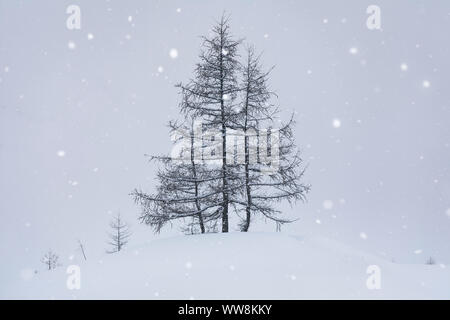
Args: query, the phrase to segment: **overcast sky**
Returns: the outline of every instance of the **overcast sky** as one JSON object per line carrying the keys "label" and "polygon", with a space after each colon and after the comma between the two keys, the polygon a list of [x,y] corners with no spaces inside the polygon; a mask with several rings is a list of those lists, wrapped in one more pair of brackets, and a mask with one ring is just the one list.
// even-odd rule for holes
{"label": "overcast sky", "polygon": [[[120,211],[135,231],[130,245],[178,233],[178,229],[168,229],[158,236],[137,222],[138,210],[129,194],[136,186],[152,192],[155,167],[143,155],[167,153],[171,147],[166,122],[179,116],[176,83],[190,79],[200,48],[200,35],[206,35],[224,10],[231,15],[231,32],[263,52],[262,63],[268,68],[274,65],[270,85],[279,95],[277,102],[285,115],[296,111],[296,138],[308,166],[306,181],[313,186],[307,203],[280,207],[288,216],[300,219],[282,230],[287,233],[326,236],[400,262],[423,263],[431,255],[439,262],[450,263],[450,126],[449,59],[450,1],[443,1],[221,1],[80,1],[0,1],[0,253],[2,264],[0,277],[18,277],[23,268],[42,268],[39,259],[49,247],[60,254],[64,264],[79,257],[77,238],[85,242],[88,258],[100,259],[106,248],[106,234],[111,214]],[[71,3],[81,7],[81,30],[68,30],[66,9]],[[371,3],[381,7],[381,30],[368,30],[366,9]],[[253,230],[275,231],[275,225],[261,221]]]}

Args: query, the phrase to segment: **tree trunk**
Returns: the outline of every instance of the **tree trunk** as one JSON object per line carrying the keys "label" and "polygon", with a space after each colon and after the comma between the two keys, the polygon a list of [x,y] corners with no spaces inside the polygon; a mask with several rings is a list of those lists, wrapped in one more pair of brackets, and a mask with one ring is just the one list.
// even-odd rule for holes
{"label": "tree trunk", "polygon": [[222,194],[223,196],[222,211],[222,232],[228,232],[228,208],[229,204],[228,191],[227,168],[227,164],[226,157],[227,157],[226,150],[226,121],[225,117],[224,94],[225,94],[223,86],[224,86],[223,61],[223,28],[222,31],[221,37],[220,60],[220,91],[221,113],[222,131],[221,129],[222,137],[222,186],[223,190]]}
{"label": "tree trunk", "polygon": [[245,136],[245,182],[247,199],[246,208],[246,221],[242,230],[242,231],[247,232],[250,226],[251,216],[251,201],[252,203],[251,196],[250,182],[249,175],[249,155],[248,138],[249,137]]}
{"label": "tree trunk", "polygon": [[191,130],[191,161],[193,173],[195,188],[195,203],[197,211],[199,211],[198,216],[199,223],[201,231],[201,233],[205,233],[205,229],[204,224],[202,213],[200,212],[201,208],[198,198],[198,184],[196,171],[194,155],[195,150],[194,149],[194,134]]}

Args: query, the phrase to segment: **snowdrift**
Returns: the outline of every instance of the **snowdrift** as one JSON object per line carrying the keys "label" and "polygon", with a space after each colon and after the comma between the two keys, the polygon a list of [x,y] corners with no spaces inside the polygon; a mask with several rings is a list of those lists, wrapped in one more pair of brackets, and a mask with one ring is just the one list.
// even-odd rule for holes
{"label": "snowdrift", "polygon": [[[313,238],[273,233],[229,233],[185,236],[156,240],[142,246],[132,247],[115,254],[106,255],[100,260],[89,260],[80,264],[80,289],[69,290],[66,284],[69,276],[66,266],[50,271],[40,272],[34,276],[11,278],[10,282],[2,284],[0,294],[3,299],[19,298],[26,299],[433,299],[450,299],[450,268],[440,265],[408,265],[389,262],[380,257],[358,251],[325,238]],[[377,265],[380,271],[380,289],[369,289],[366,283],[371,275],[366,272],[370,265]]]}

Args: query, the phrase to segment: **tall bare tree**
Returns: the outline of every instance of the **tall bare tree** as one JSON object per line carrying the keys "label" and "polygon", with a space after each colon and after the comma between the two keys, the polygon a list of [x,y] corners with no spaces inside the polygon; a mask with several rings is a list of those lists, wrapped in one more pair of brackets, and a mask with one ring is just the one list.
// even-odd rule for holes
{"label": "tall bare tree", "polygon": [[231,37],[228,19],[223,15],[221,19],[213,28],[211,37],[203,37],[203,50],[199,56],[200,60],[195,69],[195,77],[186,84],[179,84],[184,97],[181,104],[181,109],[184,113],[191,114],[196,118],[201,118],[206,129],[217,130],[222,144],[217,150],[219,154],[214,155],[220,159],[221,165],[221,170],[219,178],[221,182],[220,190],[222,194],[222,198],[219,204],[222,221],[222,232],[229,232],[229,210],[232,190],[236,179],[233,175],[232,167],[227,161],[227,129],[231,121],[236,115],[236,99],[239,89],[237,75],[240,65],[238,61],[238,46],[242,42]]}
{"label": "tall bare tree", "polygon": [[[248,49],[246,62],[242,65],[238,59],[238,48],[241,42],[230,35],[228,20],[223,17],[212,29],[211,37],[203,37],[203,49],[199,57],[200,61],[195,67],[193,80],[176,85],[181,91],[180,109],[185,120],[180,124],[172,121],[169,125],[172,133],[181,131],[180,140],[188,141],[184,148],[184,155],[154,156],[150,159],[163,163],[157,174],[158,186],[155,194],[148,194],[136,189],[132,194],[142,209],[140,220],[159,232],[163,226],[177,219],[185,219],[184,230],[192,233],[214,231],[220,218],[222,232],[229,232],[229,213],[233,210],[238,216],[242,209],[246,213],[240,224],[241,231],[248,231],[252,220],[252,216],[259,215],[276,222],[278,227],[289,220],[280,217],[274,203],[285,200],[291,203],[299,199],[303,200],[310,187],[301,181],[304,173],[300,156],[295,145],[293,130],[295,124],[292,118],[285,124],[276,122],[278,110],[270,101],[277,96],[267,88],[270,70],[264,73],[252,47]],[[194,122],[202,122],[197,127]]]}
{"label": "tall bare tree", "polygon": [[113,219],[110,223],[110,228],[112,229],[108,234],[109,239],[108,243],[111,247],[111,249],[107,250],[107,253],[113,253],[121,251],[128,242],[131,235],[131,232],[128,224],[121,219],[120,213],[118,213]]}

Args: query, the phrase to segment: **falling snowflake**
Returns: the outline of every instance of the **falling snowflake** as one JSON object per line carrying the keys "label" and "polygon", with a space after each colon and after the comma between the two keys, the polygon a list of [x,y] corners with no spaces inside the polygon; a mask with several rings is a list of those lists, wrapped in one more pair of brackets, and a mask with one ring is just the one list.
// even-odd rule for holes
{"label": "falling snowflake", "polygon": [[358,52],[358,48],[354,47],[352,47],[349,49],[349,53],[353,55],[356,55]]}
{"label": "falling snowflake", "polygon": [[225,94],[222,96],[223,100],[228,101],[230,98],[228,94]]}
{"label": "falling snowflake", "polygon": [[323,203],[323,208],[327,210],[331,210],[332,209],[334,204],[333,205],[333,201],[329,200],[325,200]]}
{"label": "falling snowflake", "polygon": [[187,269],[191,269],[192,267],[192,263],[190,262],[186,262],[185,266]]}
{"label": "falling snowflake", "polygon": [[449,218],[450,216],[450,209],[449,207],[446,211],[446,214]]}
{"label": "falling snowflake", "polygon": [[428,88],[432,85],[431,84],[428,80],[424,80],[422,84],[422,85],[424,88]]}
{"label": "falling snowflake", "polygon": [[340,119],[336,119],[338,118],[334,119],[333,118],[332,124],[334,128],[339,128],[341,127],[341,123]]}
{"label": "falling snowflake", "polygon": [[400,66],[400,69],[403,71],[407,71],[408,69],[408,65],[406,63],[402,63]]}
{"label": "falling snowflake", "polygon": [[133,21],[133,17],[131,16],[132,15],[128,16],[128,22],[132,22]]}
{"label": "falling snowflake", "polygon": [[317,219],[314,221],[318,224],[321,224],[321,220]]}
{"label": "falling snowflake", "polygon": [[28,281],[32,279],[35,273],[32,268],[25,268],[20,271],[20,275],[21,277],[24,281]]}
{"label": "falling snowflake", "polygon": [[76,44],[72,41],[69,41],[68,43],[68,47],[70,50],[74,50],[76,48]]}
{"label": "falling snowflake", "polygon": [[182,12],[181,11],[181,8],[177,8],[176,11],[178,13]]}
{"label": "falling snowflake", "polygon": [[4,68],[4,72],[7,73],[11,70],[10,69],[9,66],[5,66]]}
{"label": "falling snowflake", "polygon": [[367,234],[363,232],[360,233],[360,238],[364,240],[368,239],[367,238]]}
{"label": "falling snowflake", "polygon": [[89,40],[90,40],[94,39],[94,35],[92,33],[88,33],[87,38]]}
{"label": "falling snowflake", "polygon": [[290,278],[290,279],[294,281],[298,278],[294,275],[291,275]]}
{"label": "falling snowflake", "polygon": [[322,22],[325,24],[329,23],[328,22],[328,19],[326,18],[324,18]]}
{"label": "falling snowflake", "polygon": [[422,250],[420,249],[418,249],[414,251],[414,254],[421,254],[422,252]]}
{"label": "falling snowflake", "polygon": [[157,69],[159,73],[161,73],[165,70],[164,69],[162,66],[158,66],[158,69]]}
{"label": "falling snowflake", "polygon": [[60,157],[64,157],[66,153],[65,152],[64,150],[61,150],[57,151],[57,156]]}
{"label": "falling snowflake", "polygon": [[269,34],[265,33],[267,34],[264,34],[264,38],[267,39],[269,38]]}
{"label": "falling snowflake", "polygon": [[178,56],[178,50],[174,48],[172,48],[171,50],[170,48],[169,55],[172,59],[176,59]]}
{"label": "falling snowflake", "polygon": [[228,53],[228,50],[224,49],[222,49],[222,53],[225,57]]}

